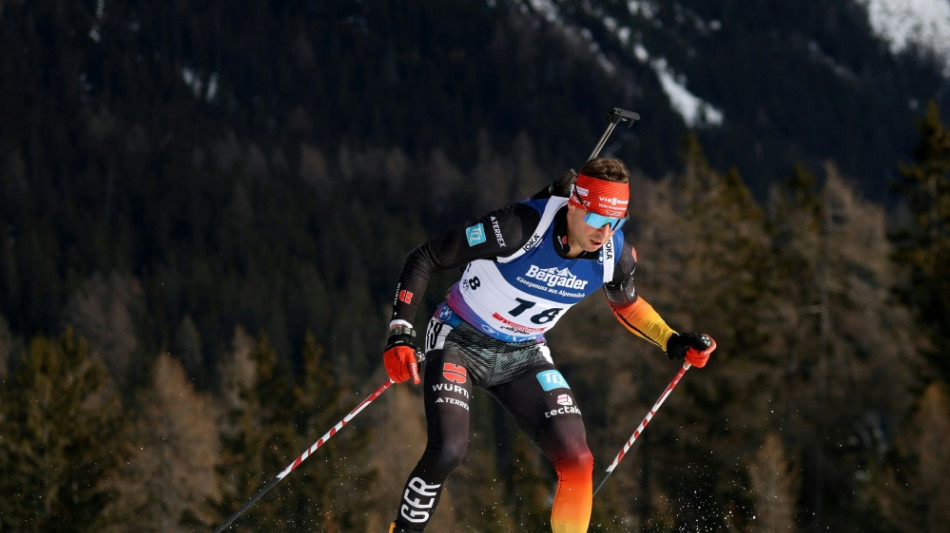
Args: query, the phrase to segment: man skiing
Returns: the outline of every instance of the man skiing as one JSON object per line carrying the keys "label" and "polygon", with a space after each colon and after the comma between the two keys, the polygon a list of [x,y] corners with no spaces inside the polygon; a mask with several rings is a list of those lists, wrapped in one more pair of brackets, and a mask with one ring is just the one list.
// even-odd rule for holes
{"label": "man skiing", "polygon": [[432,272],[465,266],[463,272],[429,322],[425,336],[424,400],[428,439],[426,450],[407,479],[390,533],[423,531],[435,512],[446,478],[459,464],[468,446],[470,397],[474,386],[485,390],[510,412],[519,426],[548,457],[557,472],[558,484],[550,515],[553,533],[586,533],[591,515],[593,458],[588,446],[580,408],[566,380],[556,369],[544,336],[570,308],[601,287],[616,318],[630,331],[665,351],[670,358],[703,368],[712,350],[705,335],[675,332],[634,289],[633,276],[637,262],[635,249],[624,240],[620,227],[628,219],[629,174],[620,159],[593,158],[581,168],[569,198],[542,192],[525,201],[513,203],[455,227],[410,251],[399,276],[384,361],[388,375],[394,382],[419,381],[418,368],[422,354],[417,348],[412,323]]}

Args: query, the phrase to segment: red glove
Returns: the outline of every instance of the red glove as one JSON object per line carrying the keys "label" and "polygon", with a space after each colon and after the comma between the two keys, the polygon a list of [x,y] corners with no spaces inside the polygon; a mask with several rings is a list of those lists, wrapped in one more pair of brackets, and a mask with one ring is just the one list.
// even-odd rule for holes
{"label": "red glove", "polygon": [[692,366],[701,368],[706,365],[711,354],[716,348],[716,343],[708,334],[688,333],[674,333],[667,342],[667,355],[672,359],[680,361],[684,360]]}
{"label": "red glove", "polygon": [[415,332],[410,328],[403,325],[392,330],[383,357],[384,365],[390,379],[397,383],[405,382],[411,377],[415,385],[421,382],[418,370],[418,363],[422,353],[411,343]]}

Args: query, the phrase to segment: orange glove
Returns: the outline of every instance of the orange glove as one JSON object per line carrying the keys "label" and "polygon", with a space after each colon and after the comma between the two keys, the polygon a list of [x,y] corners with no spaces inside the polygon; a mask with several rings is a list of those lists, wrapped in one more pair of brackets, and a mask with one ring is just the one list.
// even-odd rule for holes
{"label": "orange glove", "polygon": [[416,333],[411,327],[400,326],[391,330],[383,357],[384,365],[390,379],[397,383],[405,382],[411,377],[414,384],[419,384],[421,380],[418,371],[418,365],[422,357],[421,351],[413,345],[412,340]]}
{"label": "orange glove", "polygon": [[716,348],[716,343],[708,334],[688,333],[674,333],[667,342],[667,355],[672,359],[680,361],[684,360],[694,367],[701,368],[706,365],[711,354]]}

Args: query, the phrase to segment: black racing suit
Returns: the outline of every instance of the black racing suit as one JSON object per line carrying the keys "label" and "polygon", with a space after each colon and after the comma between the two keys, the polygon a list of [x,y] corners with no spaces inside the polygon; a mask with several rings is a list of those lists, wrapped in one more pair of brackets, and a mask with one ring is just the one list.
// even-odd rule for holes
{"label": "black racing suit", "polygon": [[[586,433],[578,403],[566,381],[556,369],[544,340],[505,342],[485,334],[464,321],[450,324],[440,319],[442,304],[427,328],[424,379],[424,398],[428,438],[427,448],[406,482],[395,524],[409,531],[422,531],[428,523],[436,507],[446,478],[460,463],[469,443],[469,412],[473,386],[483,388],[513,416],[519,426],[543,451],[555,466],[559,481],[552,511],[552,528],[555,533],[577,533],[587,530],[590,515],[593,459],[586,442]],[[472,261],[506,256],[526,244],[542,217],[536,209],[522,203],[514,203],[457,226],[411,251],[404,264],[394,300],[393,320],[412,321],[432,272],[461,267]],[[635,252],[629,244],[624,243],[611,280],[604,286],[611,305],[624,305],[637,300],[632,278],[636,265]],[[553,224],[553,245],[562,258],[567,252],[566,207],[557,212]],[[465,230],[479,224],[491,229],[483,246],[472,247]],[[599,254],[585,252],[579,257],[583,260],[597,261]]]}

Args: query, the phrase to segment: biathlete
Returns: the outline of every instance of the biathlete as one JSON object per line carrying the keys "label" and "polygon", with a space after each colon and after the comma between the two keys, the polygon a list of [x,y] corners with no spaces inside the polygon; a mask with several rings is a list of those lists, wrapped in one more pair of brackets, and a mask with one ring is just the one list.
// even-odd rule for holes
{"label": "biathlete", "polygon": [[[633,277],[637,263],[635,248],[625,242],[620,227],[628,219],[629,174],[619,159],[594,158],[581,167],[569,198],[542,192],[526,201],[513,203],[456,227],[409,251],[396,287],[388,340],[383,359],[389,377],[396,382],[420,381],[418,369],[424,352],[424,396],[428,441],[423,454],[407,479],[390,533],[423,531],[436,510],[447,476],[460,464],[469,443],[470,401],[473,387],[483,388],[513,416],[521,430],[546,454],[556,470],[558,482],[551,513],[551,526],[553,533],[586,533],[591,515],[593,460],[578,402],[563,375],[557,370],[544,336],[571,307],[602,287],[614,315],[627,329],[666,352],[670,358],[703,368],[712,350],[705,335],[675,332],[635,290]],[[465,266],[462,274],[429,321],[424,340],[424,351],[420,353],[412,323],[432,272]]]}

